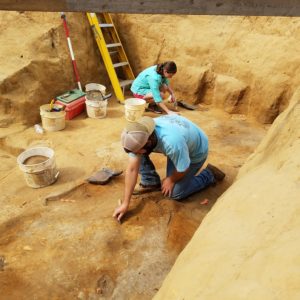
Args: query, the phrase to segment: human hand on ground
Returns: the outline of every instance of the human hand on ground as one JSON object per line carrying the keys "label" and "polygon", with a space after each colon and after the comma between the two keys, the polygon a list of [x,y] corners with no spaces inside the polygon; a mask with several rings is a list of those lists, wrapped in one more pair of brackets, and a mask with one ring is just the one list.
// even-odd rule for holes
{"label": "human hand on ground", "polygon": [[175,182],[172,181],[170,177],[166,177],[166,178],[162,180],[162,193],[164,196],[168,196],[171,197],[172,191],[174,187],[175,183]]}
{"label": "human hand on ground", "polygon": [[121,220],[121,219],[125,213],[126,213],[128,209],[128,205],[127,205],[123,203],[124,204],[119,205],[115,210],[113,215],[114,219],[115,217],[120,224]]}

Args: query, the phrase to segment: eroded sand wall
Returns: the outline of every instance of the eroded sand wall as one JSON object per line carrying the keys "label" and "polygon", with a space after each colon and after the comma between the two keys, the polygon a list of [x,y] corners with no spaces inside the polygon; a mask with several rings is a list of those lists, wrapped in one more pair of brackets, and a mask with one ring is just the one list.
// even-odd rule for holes
{"label": "eroded sand wall", "polygon": [[[20,122],[31,125],[40,121],[39,108],[41,104],[50,103],[52,98],[74,88],[78,88],[74,77],[72,65],[62,21],[59,13],[7,12],[1,11],[0,16],[0,62],[1,66],[0,79],[0,127],[6,127],[15,122]],[[96,48],[86,16],[82,13],[67,13],[67,20],[72,44],[82,85],[94,81],[108,85],[108,79],[97,48]]]}
{"label": "eroded sand wall", "polygon": [[[293,92],[300,83],[299,71],[300,25],[300,18],[261,17],[197,16],[155,15],[114,15],[114,19],[130,61],[136,74],[148,66],[166,60],[175,60],[178,65],[178,73],[172,81],[177,95],[189,102],[211,104],[231,113],[241,113],[253,117],[263,123],[271,123],[286,107]],[[76,87],[72,67],[62,24],[59,13],[0,12],[1,23],[0,40],[1,44],[0,105],[0,126],[7,126],[15,120],[31,125],[40,120],[38,107],[42,104],[48,103],[51,98],[69,89]],[[85,13],[67,13],[70,34],[82,84],[96,81],[109,86],[109,80],[96,46]]]}
{"label": "eroded sand wall", "polygon": [[229,299],[296,299],[300,298],[299,238],[300,222],[299,218],[300,206],[300,141],[300,88],[294,95],[287,110],[276,119],[269,132],[257,149],[242,168],[236,181],[218,201],[212,210],[206,217],[190,242],[177,259],[175,264],[165,280],[155,299]]}
{"label": "eroded sand wall", "polygon": [[230,113],[243,113],[254,117],[261,123],[272,123],[279,113],[283,111],[296,87],[300,84],[299,69],[300,29],[300,18],[259,17],[201,16],[126,15],[116,17],[121,37],[125,44],[128,55],[136,73],[140,72],[144,67],[166,60],[175,60],[178,65],[178,74],[174,77],[173,84],[179,97],[195,103],[210,103],[225,110]]}

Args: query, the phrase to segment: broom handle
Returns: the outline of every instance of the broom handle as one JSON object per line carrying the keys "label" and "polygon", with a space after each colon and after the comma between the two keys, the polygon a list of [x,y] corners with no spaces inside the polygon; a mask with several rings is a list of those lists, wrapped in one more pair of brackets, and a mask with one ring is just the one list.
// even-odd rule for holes
{"label": "broom handle", "polygon": [[65,30],[68,46],[70,54],[72,61],[73,69],[76,80],[79,90],[83,91],[82,90],[82,89],[80,81],[79,74],[77,68],[77,66],[73,50],[70,37],[69,35],[69,31],[66,19],[66,16],[64,12],[61,12],[61,17],[63,21],[63,25]]}

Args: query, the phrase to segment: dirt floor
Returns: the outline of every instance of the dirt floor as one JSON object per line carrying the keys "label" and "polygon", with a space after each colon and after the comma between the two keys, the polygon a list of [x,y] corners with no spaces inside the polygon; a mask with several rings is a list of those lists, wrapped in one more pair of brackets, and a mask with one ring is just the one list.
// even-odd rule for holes
{"label": "dirt floor", "polygon": [[[158,192],[142,196],[136,196],[132,199],[130,210],[120,226],[112,217],[112,213],[122,195],[124,186],[124,175],[114,178],[106,185],[100,186],[83,183],[71,192],[55,201],[44,202],[46,195],[66,191],[79,184],[95,171],[104,167],[125,170],[127,158],[120,145],[120,133],[125,123],[124,107],[111,98],[108,108],[107,117],[103,119],[90,119],[84,113],[72,120],[68,121],[64,130],[57,132],[36,133],[33,127],[27,128],[19,124],[1,129],[0,176],[1,193],[0,198],[1,211],[0,222],[0,299],[151,299],[160,287],[163,280],[180,252],[189,241],[201,222],[220,196],[232,183],[239,169],[247,158],[254,150],[266,132],[267,128],[252,121],[241,115],[231,115],[209,106],[199,105],[197,111],[190,111],[180,108],[181,114],[198,124],[208,135],[210,143],[210,151],[208,161],[222,168],[228,175],[223,183],[192,196],[182,202],[177,202],[164,197]],[[27,186],[22,173],[16,163],[16,156],[27,148],[39,145],[49,146],[55,151],[57,167],[60,173],[57,183],[44,188],[34,189]],[[166,158],[156,154],[152,154],[159,173],[163,179],[165,169]],[[203,204],[204,199],[208,199],[208,204]]]}
{"label": "dirt floor", "polygon": [[[109,100],[108,113],[105,119],[89,119],[84,113],[67,123],[63,131],[38,134],[34,129],[34,124],[40,122],[39,106],[75,86],[72,66],[60,14],[55,13],[13,12],[1,11],[0,16],[1,64],[0,85],[0,299],[150,299],[156,294],[167,274],[169,274],[159,293],[159,299],[189,298],[224,299],[298,299],[298,275],[299,189],[299,99],[299,50],[300,18],[221,16],[113,15],[114,20],[135,75],[147,67],[168,60],[175,60],[179,70],[171,83],[177,97],[198,106],[197,112],[180,108],[181,113],[203,128],[209,137],[210,149],[208,161],[222,168],[227,174],[224,182],[192,196],[181,202],[169,200],[158,192],[133,198],[130,209],[120,226],[111,216],[123,193],[124,175],[114,178],[106,186],[97,186],[86,183],[85,179],[103,166],[125,171],[127,155],[120,147],[120,134],[125,124],[124,107],[114,99]],[[102,83],[112,92],[107,74],[85,14],[81,13],[67,13],[67,19],[82,85],[93,82]],[[17,156],[28,148],[40,145],[50,147],[55,151],[57,167],[60,173],[57,182],[44,188],[36,189],[28,187],[16,161]],[[153,153],[154,161],[160,175],[164,178],[166,158]],[[47,195],[60,194],[70,191],[54,201],[44,202]],[[295,103],[288,109],[292,95]],[[232,186],[239,170],[238,178]],[[257,147],[264,136],[264,141]]]}

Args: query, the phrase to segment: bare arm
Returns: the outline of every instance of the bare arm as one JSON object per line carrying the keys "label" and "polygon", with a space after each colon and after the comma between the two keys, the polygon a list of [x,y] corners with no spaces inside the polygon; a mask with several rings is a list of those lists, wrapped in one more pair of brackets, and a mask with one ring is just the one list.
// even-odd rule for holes
{"label": "bare arm", "polygon": [[179,112],[176,112],[168,109],[166,105],[162,102],[160,102],[156,104],[160,105],[158,106],[161,107],[167,114],[171,115],[169,114],[179,114]]}
{"label": "bare arm", "polygon": [[129,157],[129,160],[128,165],[126,169],[125,176],[125,186],[124,197],[122,202],[121,205],[116,208],[114,212],[113,217],[118,218],[116,219],[120,222],[123,215],[127,212],[130,202],[132,194],[133,191],[137,181],[138,173],[141,160],[141,157],[142,156],[138,155],[134,157]]}
{"label": "bare arm", "polygon": [[[170,93],[172,102],[174,103],[176,99],[175,98],[174,93],[171,87],[166,84],[165,85],[164,83],[163,88],[164,91],[168,91]],[[179,114],[179,112],[176,112],[168,109],[168,107],[162,102],[158,103],[157,104],[168,114]]]}
{"label": "bare arm", "polygon": [[176,99],[175,98],[174,92],[170,85],[164,84],[164,89],[168,91],[171,96],[172,103],[173,101],[174,103]]}

